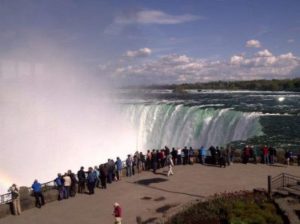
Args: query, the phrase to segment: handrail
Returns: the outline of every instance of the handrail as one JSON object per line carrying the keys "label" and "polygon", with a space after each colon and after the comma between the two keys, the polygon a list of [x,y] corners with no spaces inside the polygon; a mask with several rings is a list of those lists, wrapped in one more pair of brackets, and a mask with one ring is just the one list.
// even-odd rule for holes
{"label": "handrail", "polygon": [[297,179],[299,179],[300,181],[300,177],[298,176],[293,175],[288,173],[281,173],[285,176],[287,176]]}
{"label": "handrail", "polygon": [[[297,185],[300,183],[300,177],[290,174],[286,173],[282,173],[278,175],[272,178],[271,177],[270,185],[270,189],[275,190],[279,188],[289,187]],[[269,193],[271,193],[270,191]]]}
{"label": "handrail", "polygon": [[11,193],[8,193],[0,195],[0,205],[3,204],[10,203],[12,200],[12,194]]}
{"label": "handrail", "polygon": [[[12,194],[10,192],[0,195],[0,205],[10,203],[12,202]],[[45,191],[43,192],[50,190],[54,188],[55,186],[54,180],[50,181],[40,184],[42,185],[42,191]],[[122,161],[122,167],[125,168],[126,166],[126,161]],[[30,193],[32,192],[32,188],[31,187],[27,187],[27,189]],[[77,177],[77,174],[76,175]]]}

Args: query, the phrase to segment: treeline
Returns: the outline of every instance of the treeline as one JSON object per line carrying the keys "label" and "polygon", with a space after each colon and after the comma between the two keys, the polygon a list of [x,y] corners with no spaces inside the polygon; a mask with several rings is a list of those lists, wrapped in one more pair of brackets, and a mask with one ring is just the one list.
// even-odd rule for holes
{"label": "treeline", "polygon": [[160,85],[144,86],[141,88],[156,89],[172,89],[176,92],[184,92],[184,90],[193,89],[199,90],[199,91],[207,89],[222,90],[249,90],[272,91],[289,91],[300,92],[300,78],[296,78],[294,79],[287,79],[279,80],[275,79],[271,80],[260,80],[238,81],[217,81],[205,83],[187,83],[175,85],[176,84],[168,85]]}

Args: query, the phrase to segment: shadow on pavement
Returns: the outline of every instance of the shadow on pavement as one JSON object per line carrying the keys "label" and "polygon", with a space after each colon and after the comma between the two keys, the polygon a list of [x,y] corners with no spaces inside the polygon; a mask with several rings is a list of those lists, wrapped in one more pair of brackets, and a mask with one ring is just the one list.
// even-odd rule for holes
{"label": "shadow on pavement", "polygon": [[156,190],[157,190],[170,193],[186,195],[199,198],[203,198],[204,199],[205,197],[201,195],[193,194],[185,192],[174,191],[157,187],[153,186],[149,186],[152,185],[150,184],[157,183],[155,184],[160,183],[168,181],[168,179],[162,178],[151,178],[147,179],[144,179],[133,182],[129,182],[128,180],[128,183],[142,185],[142,186]]}

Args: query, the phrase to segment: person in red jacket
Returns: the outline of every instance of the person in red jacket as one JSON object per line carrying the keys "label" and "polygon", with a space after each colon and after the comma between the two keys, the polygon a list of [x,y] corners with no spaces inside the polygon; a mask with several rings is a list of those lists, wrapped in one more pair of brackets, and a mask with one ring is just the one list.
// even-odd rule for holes
{"label": "person in red jacket", "polygon": [[115,218],[115,222],[113,223],[117,224],[121,224],[122,218],[122,210],[120,206],[116,201],[113,206],[114,206],[114,209],[113,214]]}
{"label": "person in red jacket", "polygon": [[264,163],[268,165],[269,163],[269,150],[266,144],[263,149]]}

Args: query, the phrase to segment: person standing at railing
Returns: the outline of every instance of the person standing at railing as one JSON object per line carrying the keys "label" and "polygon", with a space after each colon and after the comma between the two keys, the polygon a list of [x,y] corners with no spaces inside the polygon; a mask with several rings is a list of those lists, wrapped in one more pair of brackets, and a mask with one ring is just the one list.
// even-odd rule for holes
{"label": "person standing at railing", "polygon": [[42,191],[42,185],[37,181],[39,180],[35,180],[33,184],[32,183],[32,187],[34,195],[36,202],[36,207],[40,208],[45,204],[44,197]]}
{"label": "person standing at railing", "polygon": [[85,191],[86,177],[83,165],[77,173],[78,181],[78,193],[84,193]]}
{"label": "person standing at railing", "polygon": [[71,185],[70,196],[73,197],[76,195],[77,189],[78,180],[76,178],[75,174],[70,170],[68,170],[68,175],[70,176],[71,180]]}
{"label": "person standing at railing", "polygon": [[64,198],[67,199],[68,199],[70,195],[71,185],[72,183],[71,178],[66,172],[64,176],[63,175],[64,183]]}
{"label": "person standing at railing", "polygon": [[107,177],[108,173],[107,166],[106,164],[101,164],[99,168],[100,172],[100,176],[101,184],[102,189],[106,189],[107,187],[106,180],[107,182]]}
{"label": "person standing at railing", "polygon": [[126,160],[126,176],[128,177],[132,176],[133,164],[133,160],[131,156],[132,155],[128,155],[127,159]]}
{"label": "person standing at railing", "polygon": [[60,173],[58,173],[57,177],[54,181],[55,184],[57,188],[58,192],[58,200],[62,200],[64,197],[64,181]]}
{"label": "person standing at railing", "polygon": [[122,175],[122,171],[123,167],[121,159],[118,157],[117,158],[117,159],[115,163],[117,171],[116,172],[117,180],[121,180]]}
{"label": "person standing at railing", "polygon": [[13,184],[9,189],[8,191],[11,193],[13,209],[14,215],[20,215],[21,213],[20,197],[20,193],[18,188],[16,184]]}
{"label": "person standing at railing", "polygon": [[94,194],[94,190],[96,181],[97,178],[95,173],[93,172],[93,168],[91,167],[89,167],[87,179],[87,184],[88,190],[90,195]]}
{"label": "person standing at railing", "polygon": [[263,149],[263,153],[264,163],[265,164],[269,165],[269,150],[266,144]]}

